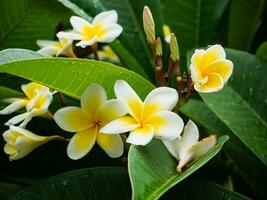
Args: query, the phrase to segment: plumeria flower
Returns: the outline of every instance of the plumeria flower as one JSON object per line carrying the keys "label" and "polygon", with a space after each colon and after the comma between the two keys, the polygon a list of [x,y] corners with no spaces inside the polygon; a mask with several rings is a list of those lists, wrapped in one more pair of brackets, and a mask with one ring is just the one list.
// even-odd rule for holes
{"label": "plumeria flower", "polygon": [[3,134],[3,138],[6,142],[5,146],[4,147],[4,152],[9,155],[9,159],[12,160],[16,160],[20,159],[24,157],[30,153],[35,149],[40,146],[52,140],[60,139],[64,139],[60,136],[55,135],[53,136],[40,136],[33,133],[23,128],[14,126],[11,126],[9,130],[5,131]]}
{"label": "plumeria flower", "polygon": [[42,85],[34,82],[29,82],[31,83],[26,84],[21,87],[22,90],[26,96],[27,97],[3,99],[3,102],[10,103],[12,103],[0,111],[0,114],[4,115],[13,113],[14,112],[24,107],[25,107],[27,112],[18,115],[10,119],[10,120],[5,124],[9,126],[17,124],[21,122],[22,122],[21,127],[24,127],[30,121],[32,117],[45,114],[48,113],[48,108],[52,101],[52,96],[55,92],[50,92],[49,88]]}
{"label": "plumeria flower", "polygon": [[54,118],[56,122],[60,127],[66,131],[71,132],[75,132],[68,145],[67,149],[67,153],[70,158],[76,160],[81,158],[88,154],[96,142],[108,155],[113,158],[121,156],[123,152],[123,143],[120,135],[113,135],[103,134],[100,130],[102,127],[111,121],[126,114],[126,109],[122,105],[120,101],[115,99],[107,100],[107,96],[105,91],[103,87],[95,83],[93,83],[86,89],[82,95],[81,100],[81,107],[66,107],[59,110],[55,113]]}
{"label": "plumeria flower", "polygon": [[205,50],[201,49],[201,50],[197,49],[193,55],[191,59],[190,69],[191,73],[191,77],[194,84],[194,87],[196,91],[205,93],[214,92],[221,90],[230,77],[233,71],[233,63],[229,60],[226,59],[226,55],[224,50],[221,45],[214,45]]}
{"label": "plumeria flower", "polygon": [[153,136],[160,138],[172,140],[178,137],[182,131],[184,123],[182,119],[175,113],[171,111],[177,103],[178,99],[178,95],[175,89],[164,87],[157,88],[151,91],[143,102],[135,92],[128,84],[127,82],[122,80],[118,80],[114,86],[116,97],[123,102],[130,116],[125,116],[121,118],[113,120],[105,126],[99,131],[109,134],[113,134],[122,133],[130,131],[130,134],[126,142],[136,145],[146,145],[152,140]]}
{"label": "plumeria flower", "polygon": [[207,153],[210,149],[214,147],[216,143],[216,136],[212,135],[199,141],[198,142],[199,136],[199,132],[197,127],[193,121],[189,120],[189,121],[184,128],[183,134],[182,138],[180,137],[172,141],[163,141],[163,142],[165,146],[168,150],[179,162],[178,166],[176,168],[178,172],[181,172],[184,166],[188,165],[197,160],[202,156]]}
{"label": "plumeria flower", "polygon": [[171,33],[170,27],[167,25],[163,25],[163,30],[164,38],[167,43],[170,43]]}
{"label": "plumeria flower", "polygon": [[118,23],[117,25],[118,16],[116,11],[114,10],[110,10],[112,11],[106,11],[99,14],[93,19],[92,23],[90,23],[84,19],[80,17],[76,16],[72,16],[70,19],[70,22],[74,30],[74,32],[60,32],[56,35],[60,38],[65,38],[75,40],[81,40],[75,45],[84,48],[98,42],[108,43],[111,42],[120,35],[123,29],[122,28]]}
{"label": "plumeria flower", "polygon": [[39,53],[46,56],[57,56],[55,57],[62,55],[69,57],[76,57],[73,52],[72,44],[73,40],[69,39],[60,38],[58,41],[42,40],[37,40],[37,44],[41,49],[37,51]]}
{"label": "plumeria flower", "polygon": [[98,51],[99,59],[102,60],[108,60],[112,62],[113,63],[119,63],[120,61],[118,57],[115,52],[114,52],[110,46],[107,45],[103,47],[103,50]]}

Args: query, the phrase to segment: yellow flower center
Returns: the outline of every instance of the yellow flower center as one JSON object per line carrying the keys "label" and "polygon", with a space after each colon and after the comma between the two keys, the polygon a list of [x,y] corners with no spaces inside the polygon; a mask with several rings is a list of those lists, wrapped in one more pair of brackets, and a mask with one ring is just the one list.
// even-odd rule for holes
{"label": "yellow flower center", "polygon": [[100,39],[101,38],[105,35],[107,31],[103,29],[101,24],[96,24],[90,27],[91,26],[84,26],[83,29],[83,33],[85,36],[85,40],[92,40],[95,36]]}

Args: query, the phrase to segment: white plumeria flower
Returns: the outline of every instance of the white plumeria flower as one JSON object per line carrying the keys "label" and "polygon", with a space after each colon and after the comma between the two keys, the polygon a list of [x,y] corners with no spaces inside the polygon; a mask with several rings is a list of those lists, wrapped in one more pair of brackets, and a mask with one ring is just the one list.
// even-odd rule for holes
{"label": "white plumeria flower", "polygon": [[12,160],[16,160],[20,159],[24,157],[30,153],[35,149],[41,145],[48,142],[49,141],[57,139],[62,139],[62,137],[56,135],[52,136],[40,136],[33,133],[23,128],[19,127],[11,126],[9,130],[8,130],[3,133],[3,137],[6,142],[5,146],[4,147],[4,152],[9,155],[9,159]]}
{"label": "white plumeria flower", "polygon": [[64,55],[70,57],[75,57],[73,51],[72,44],[73,40],[70,39],[60,38],[59,41],[41,40],[37,40],[37,44],[41,49],[37,51],[39,53],[46,56],[56,56]]}
{"label": "white plumeria flower", "polygon": [[163,25],[163,30],[164,38],[166,43],[170,43],[171,33],[170,27],[167,25]]}
{"label": "white plumeria flower", "polygon": [[178,172],[181,172],[183,167],[190,164],[191,163],[198,159],[205,154],[212,148],[215,146],[216,142],[216,136],[212,135],[199,141],[198,142],[199,136],[199,131],[197,127],[193,121],[189,120],[189,121],[184,128],[183,134],[182,138],[180,137],[172,141],[169,141],[163,140],[163,142],[165,146],[168,150],[179,162],[178,166],[176,168]]}
{"label": "white plumeria flower", "polygon": [[191,58],[191,62],[190,67],[191,77],[194,84],[194,89],[199,92],[205,93],[216,92],[222,89],[229,79],[233,72],[233,64],[231,60],[226,59],[226,54],[222,46],[217,44],[210,46],[207,50],[199,49],[195,50],[195,51]]}
{"label": "white plumeria flower", "polygon": [[146,145],[152,140],[153,136],[160,138],[172,140],[178,137],[182,131],[184,124],[182,119],[175,113],[171,111],[177,103],[178,99],[178,95],[177,91],[171,88],[165,87],[156,88],[149,93],[144,102],[143,102],[135,92],[128,84],[127,82],[122,80],[118,80],[114,86],[116,97],[124,103],[127,109],[130,116],[126,116],[112,121],[101,129],[100,131],[104,133],[111,134],[123,133],[130,131],[130,134],[126,142],[136,145]]}
{"label": "white plumeria flower", "polygon": [[114,10],[110,10],[112,11],[106,11],[99,14],[93,19],[92,23],[90,23],[84,19],[80,17],[76,16],[72,16],[70,19],[70,22],[74,30],[74,32],[59,32],[56,37],[62,38],[66,38],[74,40],[81,40],[75,45],[84,48],[88,46],[92,45],[98,42],[108,43],[111,42],[120,35],[123,29],[122,28],[118,23],[117,25],[118,16],[116,11]]}
{"label": "white plumeria flower", "polygon": [[24,107],[25,107],[27,112],[18,115],[10,119],[10,120],[5,124],[9,126],[17,124],[21,122],[20,126],[23,127],[32,119],[32,117],[45,114],[48,112],[48,108],[52,101],[52,95],[55,93],[50,92],[49,88],[42,85],[34,82],[29,82],[31,83],[26,84],[21,87],[22,90],[26,96],[27,97],[3,99],[3,102],[10,103],[12,103],[3,109],[1,110],[0,111],[0,115],[3,115],[10,114]]}
{"label": "white plumeria flower", "polygon": [[98,51],[99,59],[100,60],[108,60],[112,62],[113,63],[119,63],[120,61],[118,57],[115,52],[114,52],[110,46],[107,45],[103,47],[103,50]]}
{"label": "white plumeria flower", "polygon": [[67,148],[67,153],[70,158],[76,160],[81,158],[88,154],[96,142],[111,158],[120,157],[123,153],[123,143],[120,135],[114,135],[104,134],[100,131],[101,127],[102,127],[111,121],[126,114],[126,110],[120,101],[116,99],[107,100],[107,96],[105,91],[103,87],[95,83],[93,83],[85,90],[81,98],[81,107],[66,107],[59,110],[55,113],[54,118],[56,122],[60,127],[66,131],[71,132],[76,132],[74,136],[71,139],[69,144]]}

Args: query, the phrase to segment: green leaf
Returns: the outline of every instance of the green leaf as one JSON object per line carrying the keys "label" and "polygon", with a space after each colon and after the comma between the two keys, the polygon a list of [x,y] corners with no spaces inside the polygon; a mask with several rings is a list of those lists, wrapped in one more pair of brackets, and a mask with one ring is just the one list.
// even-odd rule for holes
{"label": "green leaf", "polygon": [[263,43],[262,43],[259,48],[258,48],[256,53],[256,57],[267,63],[267,41]]}
{"label": "green leaf", "polygon": [[4,182],[0,181],[0,199],[6,199],[10,197],[17,192],[23,189],[24,187],[21,185],[13,183]]}
{"label": "green leaf", "polygon": [[123,199],[130,199],[130,187],[126,170],[122,168],[116,167],[105,167],[101,168],[93,168],[77,170],[64,173],[60,175],[49,178],[22,191],[17,194],[9,199],[20,200],[44,200],[51,199],[55,200],[70,199]]}
{"label": "green leaf", "polygon": [[265,0],[232,0],[231,2],[229,18],[228,33],[228,45],[229,47],[241,50],[249,50],[253,41],[254,36],[256,32],[262,16],[264,9]]}
{"label": "green leaf", "polygon": [[179,200],[194,200],[198,199],[209,200],[219,200],[217,199],[224,200],[249,200],[251,199],[235,192],[230,191],[223,187],[214,183],[208,182],[209,181],[195,180],[190,180],[190,182],[186,181],[181,184],[179,184],[169,191],[160,199],[165,200],[176,200],[179,196]]}
{"label": "green leaf", "polygon": [[71,97],[78,99],[80,96],[90,83],[95,82],[100,83],[106,89],[108,94],[110,97],[114,96],[113,87],[116,80],[121,79],[125,80],[143,97],[154,87],[151,83],[135,73],[120,67],[107,63],[98,61],[81,59],[59,58],[41,58],[39,59],[25,60],[8,63],[0,66],[0,73],[6,73],[40,83],[57,90]]}
{"label": "green leaf", "polygon": [[0,52],[0,64],[3,64],[14,61],[23,60],[37,58],[45,57],[44,56],[34,51],[23,49],[6,49],[1,51]]}
{"label": "green leaf", "polygon": [[[84,16],[84,13],[86,13],[90,16],[94,16],[101,12],[105,10],[110,10],[115,9],[118,13],[118,22],[124,29],[122,34],[118,39],[120,43],[111,44],[114,49],[126,64],[131,68],[131,63],[128,63],[127,58],[127,54],[133,61],[133,57],[137,59],[139,66],[137,66],[137,63],[133,63],[135,67],[136,72],[142,75],[144,70],[147,76],[154,80],[154,74],[152,73],[154,64],[151,55],[150,50],[146,41],[146,38],[143,31],[143,27],[141,23],[142,15],[139,14],[141,9],[145,3],[149,3],[155,11],[155,15],[159,15],[159,7],[156,7],[159,5],[158,0],[148,1],[144,1],[138,2],[130,0],[123,0],[118,2],[118,0],[108,0],[110,1],[102,0],[88,1],[84,2],[83,0],[58,0],[79,15]],[[161,24],[159,19],[157,21],[158,26]],[[143,70],[140,69],[140,65],[141,67]],[[129,56],[132,54],[134,56]]]}
{"label": "green leaf", "polygon": [[3,104],[2,100],[6,98],[8,98],[21,97],[23,94],[17,91],[6,87],[0,86],[0,108],[1,110],[4,106],[5,107],[6,104]]}
{"label": "green leaf", "polygon": [[132,199],[157,199],[164,193],[169,189],[176,184],[180,182],[198,169],[206,163],[219,152],[223,145],[228,139],[228,136],[222,136],[217,140],[217,145],[201,158],[197,161],[190,167],[181,173],[177,173],[175,169],[176,169],[178,162],[171,155],[160,141],[155,139],[145,147],[131,145],[128,157],[129,168],[129,172],[132,188]]}
{"label": "green leaf", "polygon": [[228,0],[222,0],[218,1],[210,0],[186,0],[188,1],[180,0],[161,0],[162,6],[163,7],[164,21],[167,25],[169,25],[172,31],[176,35],[179,45],[181,53],[182,59],[182,63],[185,64],[186,62],[185,58],[187,51],[193,48],[200,46],[205,46],[209,45],[214,42],[215,34],[217,30],[218,21],[220,18],[228,3]]}
{"label": "green leaf", "polygon": [[247,53],[233,50],[228,50],[227,53],[229,59],[233,61],[234,65],[234,72],[230,82],[225,86],[223,90],[217,93],[205,94],[200,94],[203,99],[211,109],[233,132],[266,166],[267,164],[267,148],[266,150],[267,142],[267,117],[266,113],[267,107],[267,87],[265,87],[267,79],[266,75],[267,71],[267,64],[262,62],[252,55]]}
{"label": "green leaf", "polygon": [[65,20],[70,16],[70,12],[66,11],[64,7],[57,2],[53,0],[11,0],[7,1],[1,1],[0,14],[0,49],[11,48],[18,48],[37,49],[36,40],[39,39],[53,39],[56,32],[56,26],[60,23]]}
{"label": "green leaf", "polygon": [[241,174],[248,183],[259,196],[262,200],[266,198],[266,190],[267,170],[266,166],[245,146],[238,138],[210,109],[204,102],[197,100],[191,99],[188,103],[183,106],[180,110],[184,115],[190,118],[198,124],[206,128],[209,134],[215,134],[221,136],[225,134],[229,135],[230,137],[229,141],[225,144],[224,149]]}

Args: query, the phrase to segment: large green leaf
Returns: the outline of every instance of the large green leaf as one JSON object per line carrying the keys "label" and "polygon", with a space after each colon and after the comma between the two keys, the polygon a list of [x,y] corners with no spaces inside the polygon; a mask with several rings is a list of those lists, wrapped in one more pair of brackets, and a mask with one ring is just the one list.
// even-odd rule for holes
{"label": "large green leaf", "polygon": [[228,35],[228,46],[232,48],[243,50],[249,50],[251,46],[253,39],[257,29],[260,22],[261,17],[264,11],[264,6],[265,0],[232,0],[231,2],[229,18]]}
{"label": "large green leaf", "polygon": [[[237,166],[238,170],[244,178],[250,185],[253,189],[262,199],[266,199],[266,190],[267,170],[266,166],[246,147],[220,119],[216,116],[204,102],[197,100],[192,99],[180,109],[182,113],[200,125],[206,128],[208,133],[212,134],[216,134],[220,136],[226,134],[230,136],[229,141],[225,144],[224,149],[231,159],[233,163]],[[240,180],[234,180],[234,182]]]}
{"label": "large green leaf", "polygon": [[[187,51],[193,48],[200,46],[205,46],[209,45],[214,42],[215,33],[217,29],[218,22],[229,0],[222,0],[218,1],[212,0],[186,0],[188,1],[180,0],[161,0],[163,7],[164,18],[164,22],[169,25],[171,29],[177,37],[179,44],[180,50],[182,55],[182,59],[185,59]],[[186,60],[182,60],[182,63],[186,63]]]}
{"label": "large green leaf", "polygon": [[177,162],[170,154],[164,146],[159,140],[154,139],[151,143],[144,147],[132,145],[130,149],[128,157],[129,167],[129,171],[132,188],[132,199],[157,199],[164,193],[173,186],[183,180],[206,163],[219,152],[223,144],[228,140],[228,136],[223,136],[218,139],[217,145],[205,155],[182,173],[177,173],[176,170]]}
{"label": "large green leaf", "polygon": [[[119,38],[122,45],[124,45],[128,53],[130,52],[135,57],[146,72],[149,77],[153,79],[153,70],[152,66],[154,65],[152,61],[151,56],[148,45],[145,38],[141,22],[142,15],[140,15],[140,11],[145,3],[149,3],[152,7],[153,11],[155,7],[155,15],[157,16],[159,15],[158,0],[149,1],[145,1],[117,0],[108,0],[110,1],[102,0],[91,1],[75,0],[58,0],[62,3],[76,12],[76,14],[81,14],[83,17],[85,12],[86,13],[91,16],[95,16],[100,12],[104,10],[109,10],[113,9],[117,11],[119,16],[118,21],[123,27],[123,32]],[[157,21],[158,26],[160,26],[160,17]],[[120,56],[120,50],[115,48]]]}
{"label": "large green leaf", "polygon": [[9,198],[10,197],[17,192],[23,189],[24,187],[21,185],[13,183],[4,182],[0,181],[0,199],[4,200],[5,199]]}
{"label": "large green leaf", "polygon": [[113,86],[116,80],[121,79],[127,80],[139,94],[144,97],[154,86],[149,82],[135,73],[108,63],[97,61],[80,59],[58,58],[41,58],[39,59],[26,60],[7,63],[0,66],[0,73],[6,73],[20,77],[40,83],[48,86],[77,99],[83,92],[87,88],[90,83],[95,82],[102,84],[105,88],[109,96],[113,96]]}
{"label": "large green leaf", "polygon": [[219,200],[217,199],[224,200],[249,200],[251,199],[235,192],[230,191],[223,187],[219,185],[209,182],[201,180],[189,180],[191,181],[186,181],[181,184],[179,184],[166,193],[161,199],[164,200],[195,200],[199,199],[204,200]]}
{"label": "large green leaf", "polygon": [[38,39],[53,39],[54,35],[55,35],[56,27],[62,20],[66,20],[70,16],[70,12],[57,2],[53,0],[10,0],[6,1],[1,1],[0,14],[0,49],[11,48],[22,48],[35,49],[37,48],[36,41]]}
{"label": "large green leaf", "polygon": [[130,199],[130,185],[128,179],[127,172],[123,168],[109,167],[105,167],[101,168],[92,168],[73,171],[68,172],[54,177],[49,178],[22,191],[17,194],[9,199],[20,200],[45,200],[49,199],[58,200],[86,199],[121,199],[123,200]]}
{"label": "large green leaf", "polygon": [[262,43],[259,48],[258,48],[256,53],[256,57],[262,60],[267,63],[267,41],[263,43]]}
{"label": "large green leaf", "polygon": [[267,64],[259,60],[253,55],[243,52],[232,50],[228,50],[227,53],[229,59],[233,61],[234,65],[234,72],[229,85],[226,85],[223,90],[217,93],[207,94],[200,94],[203,99],[211,109],[233,132],[261,161],[267,166],[267,117],[266,113],[267,107],[267,90],[266,83],[267,79],[266,75],[267,71]]}
{"label": "large green leaf", "polygon": [[22,49],[6,49],[1,51],[0,52],[0,64],[5,64],[5,63],[14,61],[23,60],[37,58],[45,57],[44,56],[36,52],[30,50]]}

